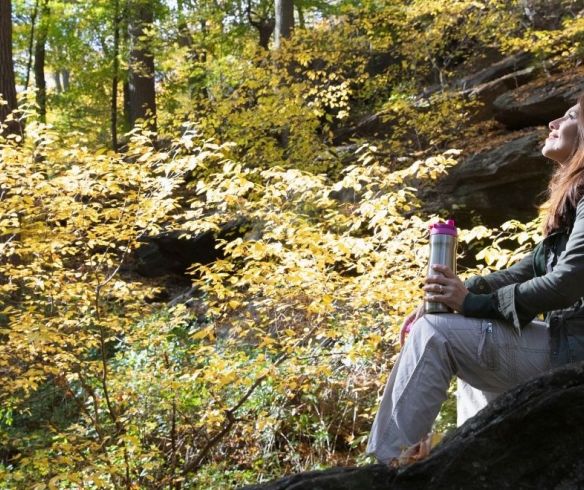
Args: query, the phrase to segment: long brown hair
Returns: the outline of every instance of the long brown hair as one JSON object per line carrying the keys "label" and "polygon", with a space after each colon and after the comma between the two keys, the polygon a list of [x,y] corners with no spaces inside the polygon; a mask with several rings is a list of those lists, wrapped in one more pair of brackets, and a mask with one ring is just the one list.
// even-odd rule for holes
{"label": "long brown hair", "polygon": [[580,106],[578,114],[578,134],[576,148],[571,157],[557,168],[550,181],[547,192],[548,199],[540,208],[545,214],[543,225],[543,234],[547,236],[557,230],[564,228],[571,228],[574,220],[576,207],[580,199],[584,194],[584,93],[577,99]]}

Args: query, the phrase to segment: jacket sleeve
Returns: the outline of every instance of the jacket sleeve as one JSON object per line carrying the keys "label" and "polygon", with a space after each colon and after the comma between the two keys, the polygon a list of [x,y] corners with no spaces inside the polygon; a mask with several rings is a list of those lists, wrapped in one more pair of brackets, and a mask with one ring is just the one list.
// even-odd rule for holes
{"label": "jacket sleeve", "polygon": [[[514,325],[518,331],[532,320],[538,313],[567,308],[573,305],[579,298],[584,296],[584,198],[578,204],[573,228],[565,248],[552,271],[544,275],[532,278],[524,282],[506,285],[489,295],[476,294],[465,300],[463,307],[463,313],[468,316],[475,316],[481,307],[491,306],[491,314],[494,314],[493,309],[503,318]],[[465,305],[469,307],[467,312]]]}
{"label": "jacket sleeve", "polygon": [[467,289],[471,292],[477,294],[482,294],[491,293],[501,288],[510,284],[524,282],[534,277],[535,275],[533,264],[533,252],[531,252],[517,263],[510,267],[504,270],[494,272],[484,276],[477,275],[471,277],[464,282]]}

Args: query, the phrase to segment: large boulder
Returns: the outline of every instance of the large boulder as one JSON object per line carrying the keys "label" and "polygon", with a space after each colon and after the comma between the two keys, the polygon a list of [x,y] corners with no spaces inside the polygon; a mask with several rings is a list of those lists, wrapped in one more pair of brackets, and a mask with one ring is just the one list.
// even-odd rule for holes
{"label": "large boulder", "polygon": [[354,468],[337,468],[294,475],[266,484],[244,487],[248,490],[403,490],[436,489],[462,490],[543,489],[584,489],[584,373],[584,363],[577,363],[551,371],[504,394],[444,439],[425,460],[398,470],[381,465],[372,465]]}
{"label": "large boulder", "polygon": [[[473,66],[477,66],[478,70],[470,74],[457,74],[448,84],[450,87],[463,93],[467,93],[480,86],[508,76],[513,73],[520,72],[530,67],[533,60],[533,54],[522,52],[502,58],[499,50],[491,50],[487,49],[483,54],[484,59],[480,61],[480,58],[473,60]],[[435,93],[445,89],[441,83],[435,83],[424,90],[420,95],[422,98],[426,98]],[[463,64],[462,67],[466,67],[469,65]]]}
{"label": "large boulder", "polygon": [[189,266],[196,263],[201,264],[208,264],[219,258],[223,257],[222,249],[216,248],[219,240],[231,240],[244,235],[244,228],[250,223],[244,218],[238,218],[225,223],[219,226],[220,230],[216,232],[210,231],[198,234],[189,238],[184,238],[185,232],[181,231],[165,232],[155,236],[146,237],[142,240],[143,244],[137,249],[134,255],[134,270],[139,274],[145,277],[159,277],[167,275],[183,275]]}
{"label": "large boulder", "polygon": [[469,226],[471,213],[477,213],[485,224],[496,226],[509,219],[529,220],[536,216],[536,205],[541,202],[542,193],[546,188],[554,166],[551,161],[541,155],[541,146],[547,132],[541,128],[513,138],[495,147],[470,156],[463,160],[445,177],[435,186],[421,196],[431,211],[446,210],[463,226]]}
{"label": "large boulder", "polygon": [[547,125],[550,121],[562,116],[567,109],[576,103],[578,96],[584,92],[584,70],[578,70],[571,73],[543,80],[539,79],[516,89],[505,93],[497,97],[493,104],[495,119],[503,124],[508,128],[513,130],[540,125]]}
{"label": "large boulder", "polygon": [[384,137],[390,135],[393,123],[384,118],[384,112],[369,114],[362,117],[349,126],[342,126],[333,131],[333,146],[339,146],[351,138],[374,137]]}
{"label": "large boulder", "polygon": [[506,57],[477,72],[468,75],[456,82],[456,87],[464,91],[471,89],[484,84],[501,78],[512,73],[528,68],[533,59],[533,54],[525,52],[520,52]]}
{"label": "large boulder", "polygon": [[526,83],[532,80],[538,72],[535,66],[531,66],[517,71],[512,72],[495,79],[472,87],[461,92],[470,98],[481,102],[481,106],[473,115],[473,121],[485,120],[494,116],[494,109],[493,105],[497,97]]}

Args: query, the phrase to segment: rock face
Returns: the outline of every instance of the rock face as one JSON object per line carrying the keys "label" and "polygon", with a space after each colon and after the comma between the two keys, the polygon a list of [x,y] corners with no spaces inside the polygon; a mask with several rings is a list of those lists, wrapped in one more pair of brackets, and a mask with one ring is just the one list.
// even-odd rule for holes
{"label": "rock face", "polygon": [[338,129],[334,131],[333,141],[333,145],[337,146],[354,137],[362,137],[370,135],[383,136],[391,133],[391,123],[384,122],[383,113],[379,113],[371,114],[363,117],[357,121],[351,126],[338,128]]}
{"label": "rock face", "polygon": [[[523,52],[506,57],[492,64],[485,68],[453,82],[452,86],[464,94],[479,99],[485,106],[474,116],[474,120],[481,120],[491,117],[493,113],[492,105],[496,97],[509,90],[515,89],[533,79],[537,72],[536,68],[530,65],[533,59],[533,54]],[[393,123],[385,117],[383,112],[366,115],[355,122],[350,126],[343,126],[334,130],[333,145],[337,146],[342,144],[351,138],[372,136],[383,137],[391,134]],[[442,85],[434,84],[425,90],[420,96],[423,99],[427,98],[443,89]]]}
{"label": "rock face", "polygon": [[536,216],[536,202],[542,202],[539,198],[546,189],[554,164],[541,155],[542,142],[547,132],[543,130],[535,130],[531,133],[518,137],[492,149],[468,157],[451,170],[449,175],[440,181],[437,187],[421,198],[428,203],[439,203],[441,207],[451,212],[464,227],[470,222],[468,213],[472,210],[481,216],[485,224],[496,225],[509,219],[529,220]]}
{"label": "rock face", "polygon": [[516,388],[503,395],[451,434],[423,461],[399,470],[390,469],[382,465],[373,465],[357,468],[337,468],[330,470],[298,474],[266,484],[246,487],[246,490],[375,490],[464,489],[472,490],[489,489],[495,490],[508,489],[584,489],[584,375],[584,363],[577,363],[557,369]]}
{"label": "rock face", "polygon": [[[506,85],[507,89],[516,88],[520,83],[525,83],[528,79],[520,75],[526,70],[530,71],[534,69],[530,65],[533,59],[533,55],[523,52],[502,58],[499,52],[495,51],[487,54],[488,59],[495,60],[485,67],[475,72],[450,82],[453,89],[460,90],[463,94],[467,94],[484,85],[494,84],[501,79],[507,80],[513,77],[514,74],[522,79],[515,82],[515,85]],[[444,88],[441,84],[437,83],[426,88],[420,95],[422,98],[426,98],[439,91]]]}
{"label": "rock face", "polygon": [[538,125],[547,125],[550,121],[559,117],[571,106],[576,102],[579,95],[584,92],[584,79],[582,70],[555,80],[551,83],[539,80],[503,94],[496,98],[493,105],[496,120],[500,122],[510,129],[518,129]]}
{"label": "rock face", "polygon": [[517,88],[533,79],[537,72],[536,68],[532,66],[506,74],[494,80],[486,82],[463,91],[466,95],[481,102],[482,106],[473,116],[473,121],[478,121],[488,119],[494,115],[494,109],[493,105],[498,96],[506,92]]}
{"label": "rock face", "polygon": [[[500,59],[485,68],[452,82],[452,86],[466,95],[478,99],[483,103],[483,107],[474,115],[473,120],[483,120],[493,116],[493,103],[497,97],[530,81],[537,73],[537,69],[530,65],[534,59],[532,54],[523,52]],[[382,111],[377,113],[366,115],[355,121],[352,125],[339,127],[334,132],[333,145],[337,146],[342,144],[351,138],[368,137],[373,135],[380,138],[391,134],[393,123],[385,117]],[[443,89],[442,85],[434,84],[419,95],[423,100]],[[530,125],[541,124],[535,123]]]}
{"label": "rock face", "polygon": [[218,239],[232,239],[243,235],[240,229],[249,222],[242,218],[223,224],[220,231],[216,233],[210,231],[188,238],[179,238],[185,232],[177,231],[165,233],[155,236],[144,238],[144,243],[135,253],[135,269],[137,273],[145,277],[158,277],[166,275],[183,275],[188,267],[194,263],[207,264],[222,256],[222,251],[215,248]]}
{"label": "rock face", "polygon": [[501,78],[510,74],[527,68],[533,59],[533,54],[523,52],[509,56],[477,72],[463,78],[455,85],[462,90],[467,90]]}

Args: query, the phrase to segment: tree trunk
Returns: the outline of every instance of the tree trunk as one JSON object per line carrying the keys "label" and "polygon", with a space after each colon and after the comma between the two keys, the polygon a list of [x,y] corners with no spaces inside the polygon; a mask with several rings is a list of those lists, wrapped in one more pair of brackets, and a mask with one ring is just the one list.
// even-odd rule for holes
{"label": "tree trunk", "polygon": [[61,94],[63,91],[61,80],[61,74],[59,70],[58,70],[53,73],[53,79],[55,84],[56,90],[58,94]]}
{"label": "tree trunk", "polygon": [[37,33],[37,38],[35,46],[34,66],[35,82],[37,90],[36,99],[38,107],[40,121],[46,123],[46,90],[45,67],[46,43],[48,32],[50,11],[48,5],[48,0],[44,0],[41,11],[41,15]]}
{"label": "tree trunk", "polygon": [[183,0],[177,0],[177,14],[178,20],[177,24],[178,32],[178,43],[180,47],[191,47],[192,43],[192,37],[189,28],[188,24],[184,15],[184,5]]}
{"label": "tree trunk", "polygon": [[146,122],[147,127],[152,131],[156,132],[156,113],[154,67],[154,59],[151,47],[151,41],[147,38],[146,31],[153,23],[154,13],[152,1],[148,0],[135,0],[131,3],[129,32],[130,46],[129,101],[130,116],[129,121],[132,128],[140,118]]}
{"label": "tree trunk", "polygon": [[124,80],[123,85],[123,109],[124,125],[124,129],[126,132],[130,130],[132,126],[131,121],[131,112],[130,101],[131,97],[130,92],[130,84],[128,80]]}
{"label": "tree trunk", "polygon": [[275,48],[278,49],[281,44],[281,40],[289,38],[294,26],[294,4],[293,0],[275,0]]}
{"label": "tree trunk", "polygon": [[6,124],[6,128],[1,131],[3,135],[16,134],[21,134],[22,130],[20,123],[16,121],[9,121],[5,122],[9,114],[17,109],[17,104],[15,80],[12,52],[12,31],[11,0],[0,0],[0,94],[7,104],[0,104],[0,124]]}
{"label": "tree trunk", "polygon": [[25,90],[28,89],[29,84],[30,80],[30,75],[32,66],[35,32],[36,20],[38,13],[39,4],[39,0],[36,0],[34,8],[31,17],[31,29],[29,38],[28,51],[28,57],[26,74],[25,85]]}
{"label": "tree trunk", "polygon": [[112,149],[117,152],[118,145],[117,126],[118,114],[117,110],[118,102],[119,65],[119,57],[120,19],[120,11],[119,0],[114,0],[113,36],[114,37],[113,54],[113,61],[111,111],[111,127]]}
{"label": "tree trunk", "polygon": [[61,74],[63,77],[63,89],[66,93],[68,89],[69,91],[69,77],[71,74],[71,72],[69,70],[65,69],[66,70],[61,70]]}
{"label": "tree trunk", "polygon": [[[122,108],[123,114],[123,126],[124,132],[128,132],[132,128],[131,121],[130,96],[130,84],[129,80],[130,76],[130,69],[128,68],[124,73],[122,86],[123,96]],[[129,29],[130,3],[129,0],[124,0],[123,8],[121,14],[120,20],[121,40],[125,50],[129,49],[130,42]]]}
{"label": "tree trunk", "polygon": [[296,5],[296,9],[298,16],[298,24],[300,28],[304,29],[305,27],[305,22],[304,11],[301,5]]}
{"label": "tree trunk", "polygon": [[259,43],[262,48],[267,50],[269,47],[269,42],[272,34],[275,28],[275,19],[267,12],[258,13],[252,11],[251,0],[248,0],[246,10],[248,20],[251,26],[253,26],[259,32]]}
{"label": "tree trunk", "polygon": [[269,42],[273,32],[275,28],[275,23],[274,19],[268,19],[257,24],[257,28],[259,32],[259,43],[261,47],[267,50],[269,47]]}

